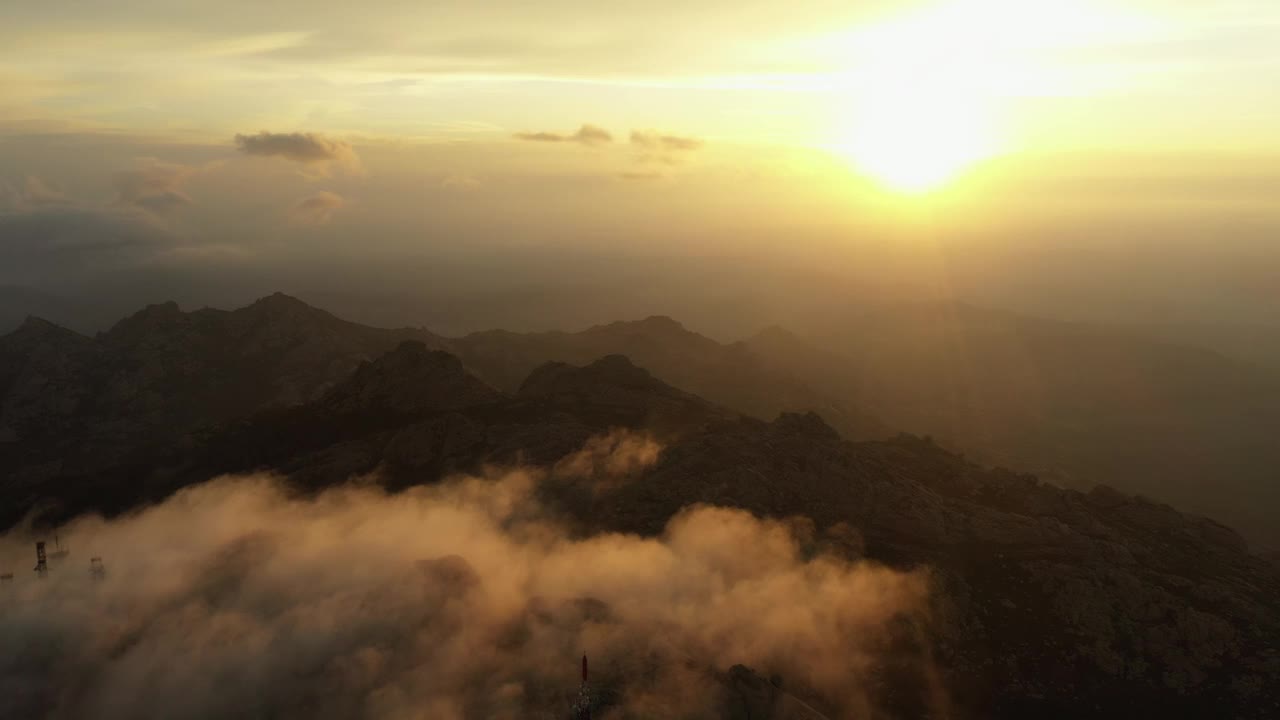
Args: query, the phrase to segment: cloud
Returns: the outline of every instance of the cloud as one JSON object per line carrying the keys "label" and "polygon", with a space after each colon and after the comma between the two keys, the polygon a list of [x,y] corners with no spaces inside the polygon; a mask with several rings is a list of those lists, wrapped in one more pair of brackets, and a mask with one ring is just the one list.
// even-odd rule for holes
{"label": "cloud", "polygon": [[656,131],[650,130],[648,131],[633,131],[630,136],[631,143],[649,150],[672,152],[681,151],[690,151],[700,149],[704,144],[701,139],[662,134]]}
{"label": "cloud", "polygon": [[539,142],[565,143],[576,143],[588,146],[596,146],[611,143],[613,139],[611,132],[597,126],[589,124],[583,124],[577,131],[571,134],[562,134],[550,132],[517,133],[514,137],[521,140]]}
{"label": "cloud", "polygon": [[212,246],[192,243],[179,235],[165,217],[192,202],[183,187],[190,178],[213,168],[218,164],[190,165],[166,162],[153,158],[142,158],[110,176],[115,198],[105,206],[75,201],[41,179],[28,176],[20,191],[8,190],[9,202],[0,205],[0,282],[51,282],[61,284],[96,274],[158,262],[172,263],[208,252]]}
{"label": "cloud", "polygon": [[[354,484],[305,498],[264,476],[224,478],[184,490],[163,503],[116,520],[82,517],[58,531],[73,554],[41,581],[30,574],[31,538],[14,533],[0,538],[0,567],[24,571],[0,591],[0,639],[11,651],[0,655],[0,716],[121,718],[262,716],[324,718],[564,718],[577,691],[578,657],[590,655],[598,701],[611,704],[614,716],[697,717],[715,713],[724,696],[715,676],[739,662],[781,677],[793,693],[821,696],[840,718],[875,706],[886,648],[907,619],[920,618],[928,593],[926,576],[846,560],[815,545],[811,524],[764,520],[738,510],[694,506],[674,517],[659,538],[619,535],[573,536],[550,520],[539,504],[540,471],[514,468],[389,495],[374,486]],[[107,578],[95,582],[87,571],[89,556],[103,557]],[[589,454],[608,458],[619,442],[603,440]]]}
{"label": "cloud", "polygon": [[25,179],[24,188],[24,198],[28,204],[36,206],[64,204],[68,201],[64,193],[34,176],[29,176]]}
{"label": "cloud", "polygon": [[131,168],[117,172],[112,180],[117,192],[116,204],[140,208],[158,215],[163,215],[192,202],[182,189],[182,185],[201,169],[193,166],[162,162],[154,158],[142,158]]}
{"label": "cloud", "polygon": [[643,162],[659,162],[667,164],[676,164],[682,160],[682,156],[702,148],[705,142],[700,139],[689,137],[663,134],[655,130],[637,130],[630,133],[630,143],[640,150],[639,160]]}
{"label": "cloud", "polygon": [[482,184],[478,178],[469,174],[452,174],[443,178],[440,183],[440,186],[447,189],[468,191],[478,189]]}
{"label": "cloud", "polygon": [[607,480],[631,475],[652,465],[657,461],[662,446],[649,436],[620,429],[590,439],[582,449],[562,459],[555,467],[555,474],[572,477],[593,477]]}
{"label": "cloud", "polygon": [[34,176],[27,176],[19,189],[7,183],[0,182],[0,210],[8,210],[17,212],[36,209],[45,207],[65,205],[71,203],[66,195],[55,187]]}
{"label": "cloud", "polygon": [[327,174],[330,167],[337,166],[351,173],[362,173],[360,161],[352,146],[346,142],[315,133],[274,133],[262,131],[254,135],[238,134],[233,138],[236,144],[244,154],[265,157],[279,157],[307,166],[319,174]]}
{"label": "cloud", "polygon": [[0,282],[34,282],[44,280],[65,280],[82,272],[99,272],[115,266],[133,264],[175,243],[175,237],[156,217],[137,206],[120,206],[108,208],[85,207],[69,203],[22,209],[12,212],[0,212]]}
{"label": "cloud", "polygon": [[620,173],[619,172],[618,177],[625,180],[639,181],[654,180],[660,179],[664,176],[661,173],[652,171],[629,171]]}
{"label": "cloud", "polygon": [[346,205],[345,200],[338,194],[327,191],[320,191],[298,202],[292,209],[292,216],[296,221],[307,224],[324,224],[330,221],[334,212]]}

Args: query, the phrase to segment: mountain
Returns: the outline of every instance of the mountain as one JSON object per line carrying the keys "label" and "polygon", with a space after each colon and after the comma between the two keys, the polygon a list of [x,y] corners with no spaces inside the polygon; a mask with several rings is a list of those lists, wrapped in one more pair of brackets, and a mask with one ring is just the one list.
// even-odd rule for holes
{"label": "mountain", "polygon": [[362,362],[349,379],[339,384],[323,396],[322,407],[327,414],[339,414],[373,411],[405,415],[470,407],[499,401],[503,394],[466,372],[459,358],[445,352],[428,350],[425,344],[419,341],[405,340],[396,349],[371,362]]}
{"label": "mountain", "polygon": [[1280,326],[1274,325],[1239,323],[1147,323],[1120,326],[1123,331],[1136,335],[1148,337],[1163,342],[1212,350],[1227,357],[1280,371]]}
{"label": "mountain", "polygon": [[[1276,482],[1280,453],[1271,429],[1280,425],[1280,373],[1200,347],[1180,345],[1121,329],[1025,317],[960,305],[918,305],[849,316],[841,325],[823,325],[806,334],[809,344],[774,336],[749,342],[758,355],[799,376],[837,402],[853,402],[890,426],[929,435],[984,462],[1030,469],[1061,485],[1087,489],[1101,482],[1226,520],[1263,545],[1279,546],[1280,483]],[[813,355],[809,343],[828,355]]]}
{"label": "mountain", "polygon": [[[139,450],[115,467],[57,478],[20,497],[5,487],[0,508],[46,506],[43,522],[96,509],[119,513],[220,473],[265,470],[286,475],[303,491],[373,476],[393,488],[436,481],[456,472],[476,473],[491,463],[554,467],[594,438],[621,428],[653,435],[662,447],[652,464],[632,468],[625,482],[591,485],[571,475],[549,477],[539,494],[576,535],[616,532],[654,536],[683,509],[704,503],[791,521],[814,548],[903,569],[928,569],[931,591],[928,611],[892,629],[886,641],[896,649],[880,672],[876,701],[897,718],[937,715],[939,686],[950,717],[1275,717],[1280,701],[1280,569],[1249,552],[1241,536],[1218,523],[1101,486],[1087,493],[1056,487],[1024,474],[984,468],[919,437],[904,435],[881,441],[849,442],[815,413],[784,413],[769,422],[736,413],[668,384],[622,356],[607,356],[581,367],[555,362],[534,369],[515,393],[501,392],[469,373],[457,359],[412,340],[365,364],[310,403],[266,410],[176,443]],[[781,688],[748,668],[733,668],[719,681],[727,694],[723,717],[844,717],[852,710],[796,681]],[[623,694],[627,678],[616,678],[607,695]]]}
{"label": "mountain", "polygon": [[451,340],[451,346],[473,370],[497,386],[512,389],[534,367],[549,360],[581,364],[608,353],[624,354],[672,384],[756,417],[769,418],[782,411],[815,410],[846,436],[857,439],[888,438],[896,428],[930,436],[985,463],[1027,468],[1060,485],[1086,490],[1100,483],[1158,498],[1229,521],[1262,546],[1280,546],[1280,527],[1272,519],[1280,509],[1280,483],[1275,482],[1280,452],[1269,431],[1280,423],[1280,372],[1189,343],[1180,344],[1147,331],[1037,319],[962,305],[921,304],[849,313],[840,324],[814,324],[804,337],[775,325],[738,343],[720,344],[662,316],[598,326],[579,332],[521,333],[490,331]]}
{"label": "mountain", "polygon": [[172,303],[148,307],[92,339],[32,319],[0,341],[0,465],[12,482],[25,483],[114,463],[144,444],[170,440],[269,408],[294,406],[317,398],[360,365],[410,339],[453,354],[484,383],[509,394],[517,393],[532,371],[549,362],[583,365],[612,354],[624,355],[665,382],[734,411],[765,420],[783,412],[816,411],[846,438],[889,438],[899,429],[924,434],[983,463],[1030,469],[1055,484],[1086,490],[1101,482],[1228,521],[1261,546],[1280,547],[1280,528],[1271,519],[1280,508],[1280,484],[1274,483],[1280,452],[1268,430],[1280,423],[1280,374],[1205,349],[1176,345],[1119,329],[1028,318],[965,306],[922,305],[850,315],[841,324],[801,335],[774,326],[740,342],[721,343],[689,330],[668,316],[605,324],[579,332],[514,333],[496,330],[447,339],[421,329],[384,330],[346,321],[278,293],[242,309],[182,311]]}
{"label": "mountain", "polygon": [[73,327],[82,328],[101,327],[119,318],[120,313],[111,308],[88,302],[83,299],[66,297],[28,287],[0,283],[0,334],[7,333],[18,327],[30,316],[53,317],[70,323]]}
{"label": "mountain", "polygon": [[637,321],[625,321],[595,326],[579,332],[516,333],[498,330],[477,333],[450,340],[450,346],[474,372],[500,388],[515,390],[534,368],[548,362],[583,364],[608,354],[624,355],[670,383],[712,401],[756,417],[767,418],[784,411],[816,410],[849,436],[860,438],[886,437],[893,432],[879,420],[864,413],[848,393],[839,396],[809,382],[805,374],[766,360],[745,343],[723,344],[689,330],[670,317],[656,316]]}
{"label": "mountain", "polygon": [[183,313],[174,302],[149,306],[92,339],[32,317],[0,341],[0,469],[9,484],[30,485],[62,474],[86,472],[115,463],[142,446],[173,441],[204,427],[214,426],[270,408],[292,406],[315,399],[366,360],[379,356],[408,338],[438,347],[443,341],[423,329],[382,330],[344,321],[290,297],[277,293],[233,312],[207,308]]}
{"label": "mountain", "polygon": [[85,402],[88,389],[83,381],[99,363],[100,350],[91,339],[35,317],[28,317],[17,329],[0,340],[0,416],[0,443],[13,443],[28,434],[52,436],[69,431],[74,421],[73,411]]}

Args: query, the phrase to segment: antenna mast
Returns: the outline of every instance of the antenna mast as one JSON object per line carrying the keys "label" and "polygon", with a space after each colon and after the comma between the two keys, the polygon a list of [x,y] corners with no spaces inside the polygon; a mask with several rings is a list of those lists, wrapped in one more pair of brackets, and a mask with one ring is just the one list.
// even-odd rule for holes
{"label": "antenna mast", "polygon": [[590,709],[591,703],[590,694],[587,656],[584,654],[582,658],[582,682],[576,702],[574,704],[574,720],[591,720],[591,715]]}

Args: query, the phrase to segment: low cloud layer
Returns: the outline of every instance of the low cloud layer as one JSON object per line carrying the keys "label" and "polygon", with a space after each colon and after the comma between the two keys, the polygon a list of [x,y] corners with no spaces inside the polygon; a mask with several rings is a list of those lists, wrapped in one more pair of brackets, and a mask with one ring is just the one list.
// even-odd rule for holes
{"label": "low cloud layer", "polygon": [[[843,560],[821,551],[799,525],[755,518],[742,511],[709,507],[687,508],[656,538],[613,535],[574,538],[548,519],[535,498],[542,472],[516,469],[391,495],[368,485],[351,485],[308,499],[292,496],[278,481],[262,476],[223,478],[183,491],[162,504],[117,520],[83,517],[59,531],[73,553],[42,580],[32,577],[32,538],[16,533],[0,538],[0,567],[19,575],[0,589],[0,717],[190,718],[248,716],[328,718],[564,718],[577,689],[578,657],[590,655],[601,717],[714,717],[723,692],[715,676],[740,662],[828,698],[836,717],[853,717],[876,704],[870,682],[891,629],[918,612],[926,596],[926,577]],[[659,451],[641,441],[615,436],[597,441],[569,462],[575,472],[623,472]],[[107,577],[95,581],[88,572],[90,556],[102,556]]]}
{"label": "low cloud layer", "polygon": [[63,192],[36,176],[28,176],[17,186],[0,180],[0,211],[20,212],[47,207],[67,204],[69,200]]}
{"label": "low cloud layer", "polygon": [[330,168],[336,167],[355,174],[362,170],[359,158],[349,143],[315,133],[276,133],[262,131],[256,134],[237,134],[234,138],[235,144],[245,154],[264,157],[278,157],[304,165],[316,174],[327,174]]}
{"label": "low cloud layer", "polygon": [[0,213],[0,283],[28,284],[45,282],[57,286],[86,273],[98,273],[125,265],[131,265],[173,246],[176,240],[172,232],[155,216],[137,206],[101,208],[65,203],[58,203]]}
{"label": "low cloud layer", "polygon": [[456,173],[448,175],[441,179],[439,184],[441,188],[459,191],[472,191],[481,187],[482,183],[480,179],[473,175],[464,173]]}
{"label": "low cloud layer", "polygon": [[588,146],[596,146],[611,143],[613,139],[612,133],[603,128],[589,124],[583,124],[575,133],[565,134],[550,132],[527,132],[514,134],[517,139],[528,141],[558,143],[575,143]]}
{"label": "low cloud layer", "polygon": [[173,211],[193,203],[184,187],[191,178],[214,168],[217,163],[199,165],[168,162],[146,156],[107,176],[115,198],[102,205],[68,196],[53,184],[31,175],[18,187],[0,183],[0,283],[65,287],[68,282],[156,262],[167,262],[197,253],[207,253],[214,248],[190,244],[173,226]]}
{"label": "low cloud layer", "polygon": [[651,466],[658,460],[662,446],[651,437],[623,430],[616,430],[609,433],[591,438],[582,449],[562,459],[555,467],[555,474],[559,476],[592,478],[598,483],[607,482],[626,477]]}
{"label": "low cloud layer", "polygon": [[296,222],[315,225],[328,223],[336,211],[345,205],[344,199],[338,194],[327,191],[320,191],[303,199],[294,206],[291,213],[292,217]]}
{"label": "low cloud layer", "polygon": [[703,140],[691,137],[664,134],[655,130],[637,130],[630,133],[630,144],[641,152],[638,157],[642,162],[660,162],[666,164],[677,164],[688,154],[700,149],[705,145]]}
{"label": "low cloud layer", "polygon": [[146,158],[139,161],[131,168],[117,172],[113,181],[117,194],[117,204],[136,207],[162,216],[175,209],[191,203],[191,198],[181,189],[185,182],[200,169],[192,166],[165,162],[152,158]]}

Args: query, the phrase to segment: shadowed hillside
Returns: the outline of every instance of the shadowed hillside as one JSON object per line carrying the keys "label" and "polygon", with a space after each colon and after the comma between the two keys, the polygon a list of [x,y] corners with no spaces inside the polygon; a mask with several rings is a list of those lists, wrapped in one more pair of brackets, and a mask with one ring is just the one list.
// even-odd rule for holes
{"label": "shadowed hillside", "polygon": [[1172,344],[1116,329],[1029,318],[968,307],[927,305],[851,318],[847,324],[810,333],[809,340],[829,354],[813,354],[805,343],[784,342],[777,333],[747,341],[761,358],[805,376],[810,385],[841,397],[857,398],[863,410],[894,427],[926,435],[986,462],[1033,470],[1058,484],[1085,489],[1102,482],[1215,516],[1240,528],[1262,545],[1280,545],[1280,528],[1273,520],[1280,507],[1280,448],[1272,439],[1272,429],[1280,425],[1280,374],[1206,349]]}
{"label": "shadowed hillside", "polygon": [[[394,489],[436,482],[453,473],[478,473],[495,464],[552,468],[536,490],[540,500],[576,538],[617,531],[655,537],[687,507],[708,506],[745,509],[757,517],[783,519],[803,551],[928,572],[930,611],[888,631],[873,669],[872,698],[893,717],[916,717],[936,711],[942,695],[955,717],[1130,717],[1139,714],[1265,718],[1280,710],[1280,575],[1269,561],[1251,554],[1238,534],[1215,522],[1107,488],[1082,493],[1041,483],[1032,476],[980,467],[923,439],[905,435],[877,442],[848,442],[815,414],[783,414],[768,422],[739,415],[666,384],[619,355],[581,367],[553,363],[536,369],[514,394],[501,393],[468,374],[454,357],[410,341],[354,372],[310,404],[268,410],[176,444],[157,444],[92,473],[64,473],[32,488],[4,487],[4,507],[47,507],[43,522],[95,509],[117,513],[226,472],[273,471],[308,493],[366,476]],[[768,708],[765,718],[842,716],[850,710],[803,679],[789,681],[786,701],[772,682],[735,668],[724,680],[727,717],[743,717],[744,707]],[[580,450],[618,430],[649,435],[657,444],[644,462],[626,465],[607,483],[578,471]],[[622,676],[609,681],[619,694],[635,679]]]}

